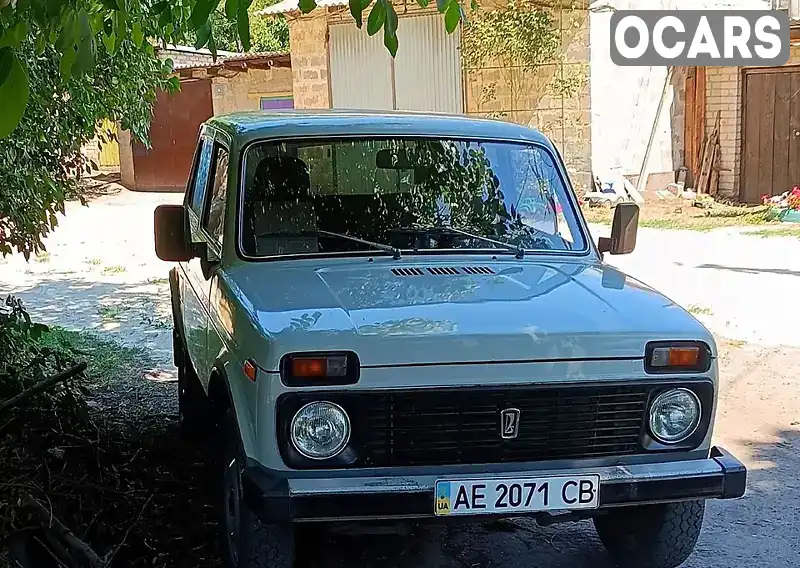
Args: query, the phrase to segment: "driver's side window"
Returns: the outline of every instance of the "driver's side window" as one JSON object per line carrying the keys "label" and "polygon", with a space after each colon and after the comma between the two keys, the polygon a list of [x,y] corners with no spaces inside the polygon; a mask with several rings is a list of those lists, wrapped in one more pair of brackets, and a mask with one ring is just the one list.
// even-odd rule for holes
{"label": "driver's side window", "polygon": [[206,137],[201,137],[196,153],[196,163],[194,169],[194,175],[191,181],[189,207],[199,218],[202,218],[203,211],[206,198],[212,161],[213,141]]}

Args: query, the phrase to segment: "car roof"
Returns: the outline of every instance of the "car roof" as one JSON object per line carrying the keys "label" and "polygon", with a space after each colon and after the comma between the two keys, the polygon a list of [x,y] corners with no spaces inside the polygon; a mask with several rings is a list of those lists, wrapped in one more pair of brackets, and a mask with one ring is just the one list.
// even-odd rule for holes
{"label": "car roof", "polygon": [[552,147],[550,141],[537,130],[509,122],[458,115],[389,111],[325,110],[248,111],[216,116],[208,120],[207,124],[227,133],[241,145],[258,139],[296,137],[379,136],[431,136],[453,138],[484,139],[537,143]]}

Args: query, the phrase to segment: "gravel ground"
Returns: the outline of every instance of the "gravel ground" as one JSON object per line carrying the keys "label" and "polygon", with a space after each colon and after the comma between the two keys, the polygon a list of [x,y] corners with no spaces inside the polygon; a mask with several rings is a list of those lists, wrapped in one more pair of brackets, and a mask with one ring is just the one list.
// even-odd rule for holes
{"label": "gravel ground", "polygon": [[[796,301],[800,271],[800,240],[789,238],[762,239],[732,228],[708,233],[642,229],[635,254],[608,260],[692,310],[718,336],[721,348],[722,387],[715,442],[728,448],[746,462],[751,471],[747,497],[734,502],[709,502],[702,539],[686,566],[693,568],[721,568],[745,566],[794,567],[800,563],[800,364],[800,302]],[[102,396],[102,405],[144,403],[149,396],[162,413],[174,413],[174,369],[171,364],[170,320],[167,275],[169,265],[155,259],[152,240],[152,210],[159,203],[179,203],[182,195],[121,192],[96,199],[87,207],[69,203],[66,218],[47,241],[48,253],[28,263],[18,257],[0,260],[0,293],[13,293],[24,299],[38,320],[71,328],[91,330],[129,346],[143,348],[150,362],[141,371],[139,384],[120,386],[118,399]],[[361,538],[327,537],[310,551],[310,565],[324,567],[359,565],[367,567],[536,567],[571,568],[611,566],[589,522],[540,528],[530,521],[516,520],[460,526],[428,526],[418,529],[411,538],[379,537]],[[606,227],[592,227],[596,237],[607,233]]]}

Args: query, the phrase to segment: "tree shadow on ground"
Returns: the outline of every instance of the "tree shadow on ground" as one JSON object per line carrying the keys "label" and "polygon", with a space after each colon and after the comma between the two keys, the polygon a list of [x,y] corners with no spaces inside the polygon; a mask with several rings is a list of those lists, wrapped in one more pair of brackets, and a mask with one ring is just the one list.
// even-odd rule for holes
{"label": "tree shadow on ground", "polygon": [[740,500],[711,501],[707,505],[704,531],[692,562],[687,565],[691,568],[705,566],[755,566],[784,567],[795,566],[800,554],[800,478],[797,473],[800,469],[800,429],[794,430],[786,428],[773,433],[773,442],[756,442],[745,440],[738,442],[749,450],[747,492]]}
{"label": "tree shadow on ground", "polygon": [[21,298],[36,321],[47,325],[94,332],[127,345],[146,349],[154,361],[169,364],[172,354],[170,337],[172,326],[168,285],[165,279],[120,283],[99,280],[91,273],[83,274],[43,273],[31,284],[15,291],[13,295]]}

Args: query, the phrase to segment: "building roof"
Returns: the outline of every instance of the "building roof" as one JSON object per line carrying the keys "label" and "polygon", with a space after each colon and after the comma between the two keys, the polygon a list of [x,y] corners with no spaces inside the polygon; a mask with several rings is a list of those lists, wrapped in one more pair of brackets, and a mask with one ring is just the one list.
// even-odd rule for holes
{"label": "building roof", "polygon": [[217,60],[206,63],[193,63],[174,66],[174,70],[232,67],[233,66],[242,67],[242,64],[253,63],[262,63],[270,61],[277,62],[283,64],[289,64],[290,60],[290,56],[289,52],[254,52],[248,53],[218,52]]}
{"label": "building roof", "polygon": [[[159,47],[155,48],[160,52],[174,52],[194,54],[212,56],[211,51],[206,48],[197,49],[191,46],[168,44],[165,48]],[[226,57],[235,55],[239,55],[235,52],[221,50],[217,50],[218,57]]]}
{"label": "building roof", "polygon": [[[262,16],[269,15],[276,15],[290,13],[299,11],[299,0],[283,0],[273,5],[265,8],[255,13]],[[348,6],[348,0],[317,0],[317,6],[323,7]]]}
{"label": "building roof", "polygon": [[228,133],[242,145],[253,140],[301,136],[308,137],[374,136],[379,137],[436,137],[460,139],[473,139],[539,143],[552,148],[548,139],[537,130],[509,122],[457,115],[408,112],[341,110],[254,111],[215,116],[209,120],[209,124]]}
{"label": "building roof", "polygon": [[[282,0],[255,13],[257,15],[266,16],[292,13],[299,11],[299,0]],[[317,6],[322,7],[337,7],[346,6],[349,4],[348,0],[317,0]],[[591,0],[578,0],[572,4],[575,4],[577,8],[586,7]],[[544,5],[548,5],[559,0],[539,0]]]}

